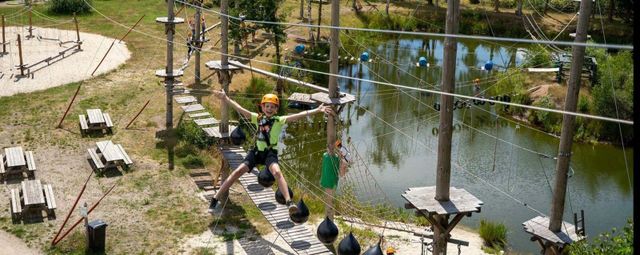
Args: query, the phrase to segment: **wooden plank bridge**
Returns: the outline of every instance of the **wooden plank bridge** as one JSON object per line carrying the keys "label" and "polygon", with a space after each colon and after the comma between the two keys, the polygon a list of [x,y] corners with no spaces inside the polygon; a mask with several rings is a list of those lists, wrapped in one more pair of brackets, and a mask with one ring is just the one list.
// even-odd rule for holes
{"label": "wooden plank bridge", "polygon": [[[290,220],[287,206],[278,204],[275,199],[275,192],[270,188],[266,188],[259,184],[257,180],[258,171],[255,167],[251,172],[243,175],[239,180],[241,184],[253,202],[274,229],[293,250],[298,254],[310,255],[323,254],[333,254],[326,246],[322,244],[310,230],[303,224],[295,224]],[[221,146],[219,148],[223,157],[223,165],[227,165],[231,169],[236,169],[246,156],[246,152],[240,146]],[[190,95],[185,97],[174,98],[178,104],[184,104],[183,109],[187,111],[188,106],[201,106],[198,104],[189,104],[194,102]],[[211,114],[200,114],[200,117],[210,118]],[[188,111],[192,114],[204,110],[204,108],[194,111]],[[206,127],[210,129],[217,129],[217,127]],[[230,126],[231,130],[236,127]],[[194,121],[201,120],[196,118]]]}

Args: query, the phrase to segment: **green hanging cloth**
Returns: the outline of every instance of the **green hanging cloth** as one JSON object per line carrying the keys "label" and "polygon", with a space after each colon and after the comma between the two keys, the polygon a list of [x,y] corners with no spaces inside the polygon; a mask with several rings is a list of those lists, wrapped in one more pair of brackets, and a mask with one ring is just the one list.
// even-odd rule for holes
{"label": "green hanging cloth", "polygon": [[322,158],[322,172],[320,181],[320,185],[324,188],[334,189],[337,187],[339,178],[338,176],[339,168],[340,161],[338,156],[334,155],[330,155],[325,152]]}

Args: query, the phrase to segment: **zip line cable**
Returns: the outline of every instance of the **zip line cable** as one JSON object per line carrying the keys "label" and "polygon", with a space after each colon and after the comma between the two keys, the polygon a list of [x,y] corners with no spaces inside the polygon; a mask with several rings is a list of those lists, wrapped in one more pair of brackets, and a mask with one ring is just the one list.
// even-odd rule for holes
{"label": "zip line cable", "polygon": [[[417,88],[409,86],[390,83],[388,82],[382,82],[334,74],[319,71],[272,63],[265,61],[257,60],[231,54],[223,54],[241,60],[253,61],[273,66],[277,66],[283,68],[289,68],[314,73],[346,79],[369,82],[377,84],[425,92],[435,94],[453,96],[473,100],[483,101],[491,103],[506,105],[530,109],[557,113],[601,120],[625,124],[629,125],[633,125],[633,121],[617,119],[600,116],[567,111],[534,106],[500,101],[478,97],[462,95],[460,94],[444,92],[427,89]],[[114,23],[129,29],[126,25],[120,23],[99,12],[94,6],[88,5],[94,10],[102,16]],[[167,40],[164,38],[152,35],[148,33],[134,29],[138,33],[166,42]],[[211,50],[204,50],[202,51],[216,53],[220,55],[224,55],[220,52]],[[185,46],[185,44],[174,42],[176,44]]]}
{"label": "zip line cable", "polygon": [[596,47],[601,48],[624,49],[632,50],[634,47],[631,45],[605,44],[593,43],[584,43],[560,41],[538,40],[512,38],[483,36],[474,35],[454,34],[439,33],[423,32],[403,31],[380,29],[332,26],[326,25],[312,25],[300,23],[277,22],[258,20],[243,19],[216,11],[197,6],[180,0],[174,0],[176,1],[196,8],[200,8],[206,11],[215,13],[222,16],[240,21],[264,24],[276,25],[297,26],[311,28],[317,28],[360,31],[396,34],[426,36],[443,37],[469,39],[480,39],[494,41],[530,43],[554,45],[573,46]]}

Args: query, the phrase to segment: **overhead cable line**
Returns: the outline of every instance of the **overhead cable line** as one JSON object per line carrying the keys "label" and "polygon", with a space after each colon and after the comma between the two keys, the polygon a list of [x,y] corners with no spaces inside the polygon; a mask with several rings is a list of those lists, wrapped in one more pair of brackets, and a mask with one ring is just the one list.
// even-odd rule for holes
{"label": "overhead cable line", "polygon": [[572,46],[595,47],[600,48],[623,49],[633,50],[631,49],[635,48],[631,45],[607,44],[570,42],[562,41],[537,40],[501,37],[495,37],[474,35],[456,34],[437,33],[429,32],[400,31],[396,30],[378,29],[365,28],[347,27],[324,25],[312,25],[300,23],[278,22],[244,19],[215,11],[194,5],[180,0],[175,1],[197,8],[200,8],[206,11],[215,13],[228,18],[246,22],[265,24],[278,25],[295,26],[311,28],[334,29],[343,30],[360,31],[381,33],[394,34],[411,35],[426,36],[443,37],[463,39],[476,39],[494,41],[515,42],[554,45]]}

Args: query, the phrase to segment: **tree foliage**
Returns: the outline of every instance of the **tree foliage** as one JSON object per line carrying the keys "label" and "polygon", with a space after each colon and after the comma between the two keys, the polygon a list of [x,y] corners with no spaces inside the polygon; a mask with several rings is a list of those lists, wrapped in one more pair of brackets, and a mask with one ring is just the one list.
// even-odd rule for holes
{"label": "tree foliage", "polygon": [[73,14],[74,12],[79,14],[83,13],[87,13],[91,12],[91,7],[88,5],[91,4],[92,0],[77,0],[51,0],[48,4],[48,8],[50,12],[58,14]]}
{"label": "tree foliage", "polygon": [[583,240],[573,244],[568,247],[568,254],[573,255],[629,255],[633,254],[633,222],[629,219],[626,226],[619,233],[615,227],[609,232],[601,234],[590,242]]}

